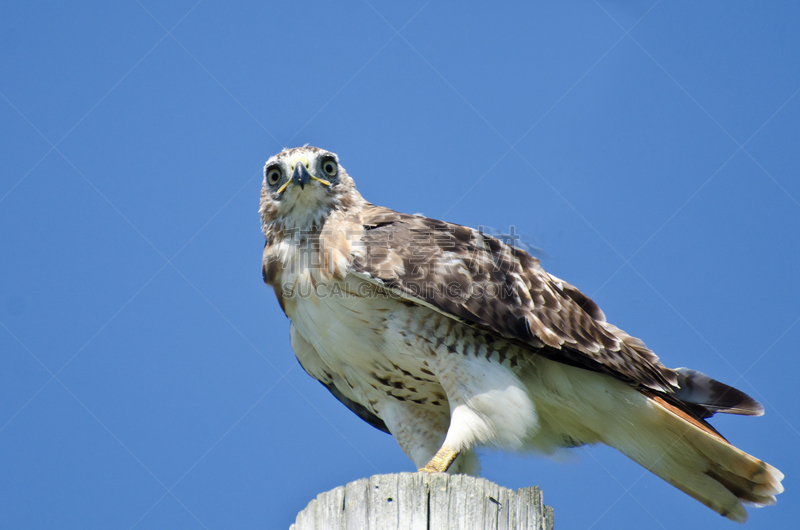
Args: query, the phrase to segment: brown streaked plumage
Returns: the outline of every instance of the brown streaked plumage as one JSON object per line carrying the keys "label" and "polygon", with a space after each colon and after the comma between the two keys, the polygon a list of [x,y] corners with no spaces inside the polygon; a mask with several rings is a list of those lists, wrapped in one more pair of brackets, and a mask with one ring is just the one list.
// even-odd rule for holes
{"label": "brown streaked plumage", "polygon": [[334,154],[312,146],[284,150],[267,161],[260,210],[265,237],[263,275],[289,319],[293,348],[303,368],[362,419],[393,436],[421,470],[478,473],[479,465],[473,449],[480,444],[547,454],[566,448],[595,443],[610,445],[722,515],[739,522],[748,517],[741,503],[774,504],[783,475],[776,469],[732,446],[705,420],[717,412],[760,416],[764,408],[746,394],[691,369],[667,369],[643,342],[607,322],[601,309],[577,288],[545,272],[536,258],[485,233],[459,225],[394,211],[365,202]]}
{"label": "brown streaked plumage", "polygon": [[368,274],[385,285],[426,301],[446,313],[510,340],[531,346],[543,355],[552,356],[563,362],[573,362],[590,369],[609,372],[650,388],[671,392],[676,380],[674,373],[658,363],[658,358],[639,341],[608,325],[596,304],[571,285],[549,275],[541,268],[537,259],[488,235],[466,227],[413,215],[402,214],[370,204],[362,209],[360,218],[365,230],[362,240],[366,254],[353,260],[353,270]]}

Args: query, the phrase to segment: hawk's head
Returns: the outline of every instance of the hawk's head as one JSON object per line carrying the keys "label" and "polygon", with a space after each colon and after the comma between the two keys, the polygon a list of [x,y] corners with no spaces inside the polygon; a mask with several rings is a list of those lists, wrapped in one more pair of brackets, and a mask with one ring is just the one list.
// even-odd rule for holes
{"label": "hawk's head", "polygon": [[269,159],[265,164],[260,209],[263,230],[267,234],[285,230],[305,230],[320,229],[331,212],[336,210],[345,211],[365,202],[355,188],[354,182],[340,165],[336,154],[316,147],[304,146],[284,150]]}

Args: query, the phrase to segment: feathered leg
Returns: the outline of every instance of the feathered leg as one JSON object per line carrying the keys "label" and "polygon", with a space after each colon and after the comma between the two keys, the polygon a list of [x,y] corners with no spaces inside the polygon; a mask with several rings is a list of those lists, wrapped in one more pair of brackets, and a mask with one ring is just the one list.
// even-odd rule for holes
{"label": "feathered leg", "polygon": [[446,436],[450,418],[446,405],[440,409],[435,409],[410,403],[391,400],[381,406],[381,415],[390,431],[402,449],[420,471],[460,473],[476,476],[480,473],[479,459],[473,451],[463,450],[458,452],[454,451],[445,458],[437,458]]}
{"label": "feathered leg", "polygon": [[448,351],[437,357],[434,369],[447,397],[450,409],[449,422],[444,440],[434,455],[419,471],[424,472],[438,472],[453,471],[451,465],[455,462],[462,469],[473,467],[469,462],[474,457],[471,449],[479,444],[519,450],[525,438],[538,427],[536,411],[523,384],[508,366],[490,361],[484,357],[476,357],[454,354]]}

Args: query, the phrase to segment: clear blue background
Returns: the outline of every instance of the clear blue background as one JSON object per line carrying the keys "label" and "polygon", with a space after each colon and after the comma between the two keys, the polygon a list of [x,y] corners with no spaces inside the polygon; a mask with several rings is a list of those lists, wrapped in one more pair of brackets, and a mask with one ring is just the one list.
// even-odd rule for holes
{"label": "clear blue background", "polygon": [[[264,160],[284,147],[310,143],[336,152],[366,198],[374,203],[472,226],[515,227],[527,242],[545,250],[544,267],[593,296],[613,323],[646,341],[669,366],[690,366],[745,390],[766,405],[763,418],[717,417],[712,421],[732,442],[785,471],[787,489],[775,507],[751,511],[750,529],[792,528],[800,517],[800,409],[798,399],[800,192],[800,8],[796,2],[583,0],[511,3],[422,1],[142,2],[4,2],[0,17],[0,528],[285,528],[315,494],[362,477],[414,469],[392,439],[361,421],[300,369],[288,344],[288,323],[260,276],[262,238],[257,210]],[[483,452],[484,475],[508,488],[540,484],[561,528],[732,528],[730,523],[609,448],[578,449],[571,464]]]}

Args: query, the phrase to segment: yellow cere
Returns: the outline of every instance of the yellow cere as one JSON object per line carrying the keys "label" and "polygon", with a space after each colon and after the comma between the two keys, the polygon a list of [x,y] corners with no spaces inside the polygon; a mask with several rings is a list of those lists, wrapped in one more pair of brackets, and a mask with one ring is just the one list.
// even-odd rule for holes
{"label": "yellow cere", "polygon": [[297,157],[292,161],[291,166],[291,170],[293,171],[295,167],[298,162],[302,162],[304,166],[308,169],[309,167],[309,163],[307,158],[303,157]]}

